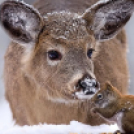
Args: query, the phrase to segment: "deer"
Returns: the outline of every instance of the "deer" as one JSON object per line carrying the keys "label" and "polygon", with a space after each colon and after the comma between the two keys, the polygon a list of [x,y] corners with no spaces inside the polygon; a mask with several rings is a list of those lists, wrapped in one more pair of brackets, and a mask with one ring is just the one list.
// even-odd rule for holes
{"label": "deer", "polygon": [[127,48],[127,42],[125,30],[123,28],[130,18],[134,9],[134,0],[105,0],[101,1],[89,0],[37,0],[33,5],[29,5],[22,1],[10,0],[5,0],[0,6],[0,23],[2,27],[7,33],[7,35],[11,38],[11,42],[5,54],[4,72],[5,96],[8,101],[13,114],[13,118],[17,124],[21,126],[26,125],[36,125],[40,123],[57,124],[68,124],[73,120],[94,126],[95,125],[99,125],[103,123],[107,123],[105,120],[96,115],[91,114],[90,110],[92,106],[90,102],[91,99],[104,83],[106,80],[110,81],[113,85],[119,89],[122,94],[127,94],[129,76],[126,56]]}

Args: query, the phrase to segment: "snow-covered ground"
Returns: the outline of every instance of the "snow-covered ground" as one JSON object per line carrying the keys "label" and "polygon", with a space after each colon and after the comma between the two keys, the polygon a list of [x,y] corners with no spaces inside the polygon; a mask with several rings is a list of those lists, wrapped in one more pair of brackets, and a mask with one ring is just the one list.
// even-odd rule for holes
{"label": "snow-covered ground", "polygon": [[91,133],[93,134],[97,134],[105,132],[109,132],[110,133],[114,132],[118,129],[117,125],[110,125],[112,126],[104,125],[92,127],[88,125],[85,125],[79,122],[75,121],[71,121],[70,124],[71,125],[61,124],[62,125],[42,124],[44,125],[40,124],[35,126],[26,126],[22,127],[14,125],[15,121],[12,120],[12,115],[9,106],[8,102],[5,100],[4,99],[1,103],[0,108],[0,134],[87,134]]}

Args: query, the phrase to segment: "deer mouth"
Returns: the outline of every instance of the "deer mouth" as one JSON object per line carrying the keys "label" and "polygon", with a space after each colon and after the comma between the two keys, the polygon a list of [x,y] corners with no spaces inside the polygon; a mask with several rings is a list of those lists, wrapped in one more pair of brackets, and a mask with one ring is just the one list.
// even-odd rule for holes
{"label": "deer mouth", "polygon": [[100,88],[100,86],[99,81],[98,83],[95,79],[85,78],[84,80],[80,82],[76,88],[76,91],[74,93],[74,97],[78,99],[90,99],[97,93]]}

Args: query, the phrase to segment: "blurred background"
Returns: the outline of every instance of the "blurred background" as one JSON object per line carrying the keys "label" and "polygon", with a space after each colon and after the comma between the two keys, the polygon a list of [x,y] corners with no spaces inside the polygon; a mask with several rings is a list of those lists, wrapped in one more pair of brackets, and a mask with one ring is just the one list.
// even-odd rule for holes
{"label": "blurred background", "polygon": [[[130,20],[125,27],[127,35],[128,43],[129,45],[127,55],[128,62],[130,75],[130,79],[129,92],[130,94],[134,94],[134,15],[133,15]],[[4,98],[4,91],[3,76],[4,59],[4,55],[10,41],[10,40],[6,34],[0,26],[0,43],[1,41],[0,48],[0,100]],[[36,0],[23,0],[27,3],[31,4]],[[5,0],[0,0],[0,4],[3,1]]]}

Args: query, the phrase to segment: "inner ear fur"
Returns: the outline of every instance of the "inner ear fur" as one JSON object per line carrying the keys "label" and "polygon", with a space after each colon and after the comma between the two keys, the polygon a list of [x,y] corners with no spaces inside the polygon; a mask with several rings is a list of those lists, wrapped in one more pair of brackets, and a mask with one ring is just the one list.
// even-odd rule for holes
{"label": "inner ear fur", "polygon": [[112,85],[108,80],[105,84],[106,89],[110,90],[114,87]]}
{"label": "inner ear fur", "polygon": [[86,10],[86,11],[82,16],[82,18],[86,20],[87,24],[87,30],[88,30],[90,34],[94,34],[95,38],[99,41],[102,41],[110,39],[114,37],[121,29],[127,22],[130,18],[134,10],[134,1],[130,0],[102,0],[104,1],[100,1],[94,5],[90,8]]}
{"label": "inner ear fur", "polygon": [[28,46],[35,44],[38,38],[38,36],[44,24],[43,25],[43,20],[38,11],[33,8],[32,6],[28,5],[23,2],[12,0],[13,1],[9,0],[4,2],[0,5],[0,22],[4,29],[14,41],[21,44],[25,46],[30,45]]}
{"label": "inner ear fur", "polygon": [[104,86],[104,90],[108,93],[106,94],[112,94],[113,90],[113,86],[112,86],[111,82],[107,81],[106,82]]}

